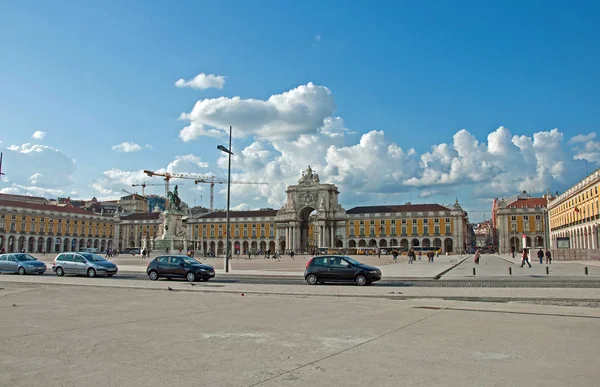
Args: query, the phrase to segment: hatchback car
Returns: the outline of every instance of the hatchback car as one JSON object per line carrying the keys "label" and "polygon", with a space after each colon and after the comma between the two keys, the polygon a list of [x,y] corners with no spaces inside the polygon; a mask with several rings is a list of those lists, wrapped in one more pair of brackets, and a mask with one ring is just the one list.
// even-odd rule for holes
{"label": "hatchback car", "polygon": [[84,252],[75,252],[71,253],[61,253],[54,259],[52,269],[58,276],[62,276],[66,274],[85,275],[92,278],[98,276],[112,276],[116,274],[118,270],[117,265],[96,254]]}
{"label": "hatchback car", "polygon": [[368,285],[381,279],[381,272],[378,268],[366,265],[346,256],[333,255],[335,256],[317,256],[310,259],[306,266],[304,277],[308,284],[313,285],[328,282],[353,282],[360,286]]}
{"label": "hatchback car", "polygon": [[0,255],[0,273],[17,273],[22,275],[29,274],[42,274],[46,271],[47,267],[45,263],[37,260],[36,258],[28,254],[22,253],[13,253],[11,254],[4,254]]}
{"label": "hatchback car", "polygon": [[209,265],[203,264],[195,259],[187,256],[159,256],[152,260],[147,267],[147,274],[150,280],[157,280],[161,277],[168,278],[186,278],[189,282],[193,282],[198,279],[206,281],[215,276],[215,272],[213,267]]}

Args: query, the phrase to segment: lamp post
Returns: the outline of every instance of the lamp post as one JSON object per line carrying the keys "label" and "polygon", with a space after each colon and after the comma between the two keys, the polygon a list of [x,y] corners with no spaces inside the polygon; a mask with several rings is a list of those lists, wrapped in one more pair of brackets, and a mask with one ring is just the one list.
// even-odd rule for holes
{"label": "lamp post", "polygon": [[226,221],[226,244],[225,267],[225,272],[228,273],[229,271],[229,262],[230,248],[229,244],[230,238],[230,194],[231,172],[231,157],[234,153],[231,151],[232,131],[232,126],[230,126],[229,137],[229,147],[227,148],[221,145],[217,145],[217,149],[228,154],[228,168],[227,191],[227,198]]}

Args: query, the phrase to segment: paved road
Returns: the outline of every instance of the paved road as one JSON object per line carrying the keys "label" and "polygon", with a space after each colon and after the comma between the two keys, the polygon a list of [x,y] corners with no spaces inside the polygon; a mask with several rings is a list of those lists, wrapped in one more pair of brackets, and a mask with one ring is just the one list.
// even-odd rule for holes
{"label": "paved road", "polygon": [[[549,277],[525,279],[521,278],[504,278],[474,277],[469,279],[429,280],[417,280],[385,279],[374,284],[371,286],[384,287],[442,287],[455,288],[462,287],[485,288],[600,288],[600,278],[594,277],[587,278],[583,277],[572,278],[566,277]],[[210,283],[223,284],[254,284],[277,285],[302,285],[306,284],[301,275],[297,277],[270,275],[266,276],[235,274],[216,276]],[[115,280],[127,280],[150,281],[144,273],[137,272],[120,272],[115,276],[111,278]],[[102,281],[104,278],[89,279],[82,276],[82,280],[97,281]],[[42,276],[56,276],[51,272],[47,272]],[[0,276],[9,276],[12,274],[3,274]],[[160,281],[169,282],[165,279]],[[173,281],[180,282],[178,279]]]}
{"label": "paved road", "polygon": [[592,386],[598,384],[597,358],[600,336],[595,334],[600,323],[600,310],[590,308],[546,306],[526,304],[490,304],[432,300],[340,299],[293,296],[263,296],[159,291],[135,289],[105,288],[100,297],[97,288],[31,286],[0,289],[0,365],[0,386],[128,386],[132,387],[177,386],[259,386],[263,387],[338,386],[478,386]]}

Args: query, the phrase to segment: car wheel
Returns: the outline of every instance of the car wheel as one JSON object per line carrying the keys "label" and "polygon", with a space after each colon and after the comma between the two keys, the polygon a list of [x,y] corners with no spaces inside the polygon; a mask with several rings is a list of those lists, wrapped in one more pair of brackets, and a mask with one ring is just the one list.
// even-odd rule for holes
{"label": "car wheel", "polygon": [[367,278],[363,275],[357,275],[355,279],[355,283],[359,286],[363,286],[367,284],[368,283]]}
{"label": "car wheel", "polygon": [[64,276],[64,271],[61,267],[57,267],[56,270],[57,277],[58,276]]}
{"label": "car wheel", "polygon": [[314,285],[318,284],[318,278],[313,274],[309,274],[306,278],[307,283],[310,285]]}
{"label": "car wheel", "polygon": [[158,280],[159,276],[157,272],[155,270],[151,270],[148,274],[149,279],[153,281],[154,281]]}
{"label": "car wheel", "polygon": [[87,273],[88,277],[92,278],[96,277],[96,272],[93,268],[89,268],[87,271]]}
{"label": "car wheel", "polygon": [[195,273],[191,272],[188,272],[186,276],[187,281],[190,282],[194,282],[196,281],[196,277]]}
{"label": "car wheel", "polygon": [[23,275],[27,274],[26,273],[25,269],[23,267],[19,267],[18,270],[18,274]]}

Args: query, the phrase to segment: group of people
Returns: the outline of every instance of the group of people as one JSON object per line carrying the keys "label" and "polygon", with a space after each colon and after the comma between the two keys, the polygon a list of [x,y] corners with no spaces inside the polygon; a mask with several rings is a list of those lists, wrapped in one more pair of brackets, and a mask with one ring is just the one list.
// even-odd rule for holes
{"label": "group of people", "polygon": [[117,249],[109,248],[106,251],[105,257],[108,258],[117,257],[118,255],[118,251]]}
{"label": "group of people", "polygon": [[[420,251],[419,250],[417,254],[413,249],[410,249],[407,254],[408,258],[408,262],[409,264],[413,264],[417,259],[420,260],[422,259],[422,252]],[[436,256],[440,256],[438,251],[430,251],[426,253],[426,255],[429,263],[433,263]],[[398,253],[397,251],[393,251],[393,253],[392,253],[394,261],[397,261]]]}
{"label": "group of people", "polygon": [[[545,259],[546,264],[551,264],[552,260],[552,256],[550,251],[547,249],[544,253],[544,250],[540,248],[537,253],[537,256],[541,265],[542,264],[544,263],[544,257]],[[524,248],[522,252],[521,265],[522,268],[526,262],[530,268],[531,267],[530,258],[530,254],[529,250],[531,249]]]}

